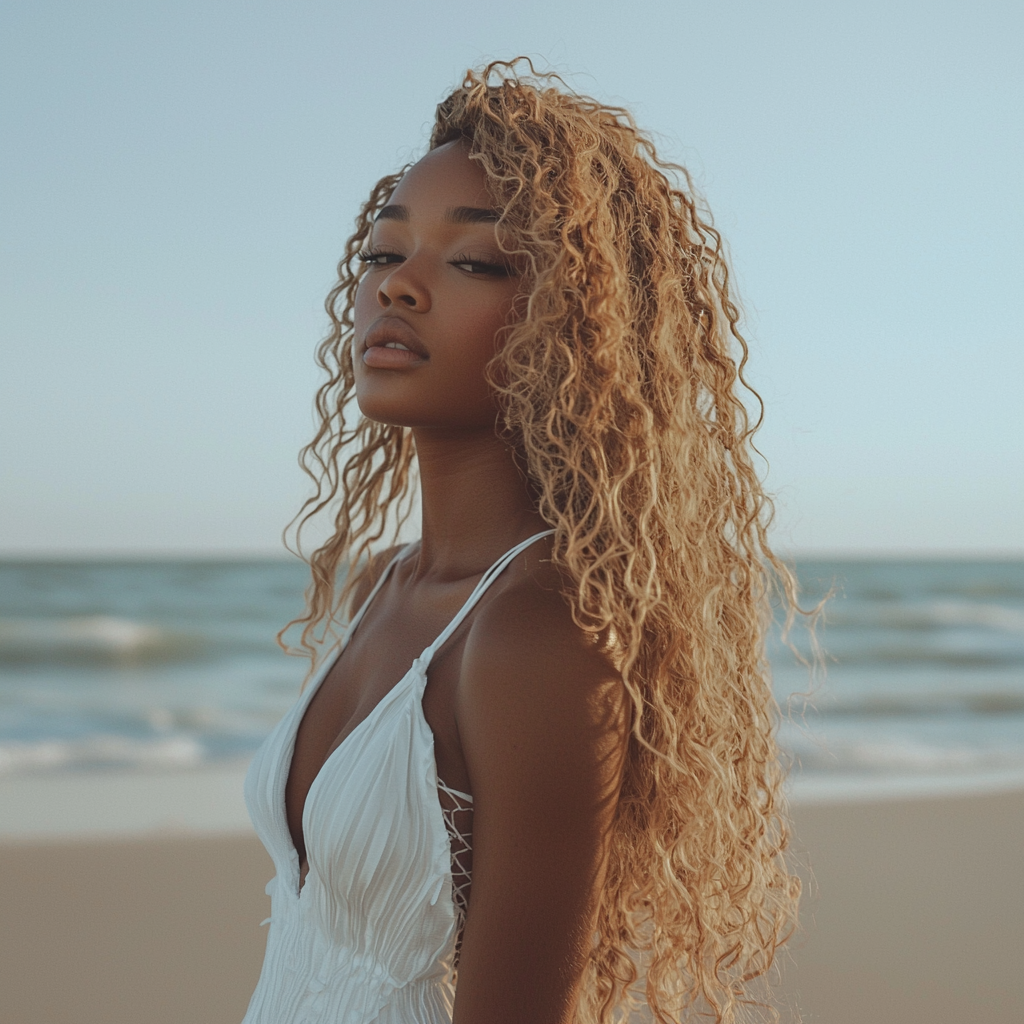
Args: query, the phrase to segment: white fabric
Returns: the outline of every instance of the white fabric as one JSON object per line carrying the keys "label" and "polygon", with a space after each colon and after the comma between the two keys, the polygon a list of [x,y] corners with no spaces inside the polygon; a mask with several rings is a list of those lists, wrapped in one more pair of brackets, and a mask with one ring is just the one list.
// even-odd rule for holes
{"label": "white fabric", "polygon": [[[547,530],[513,547],[486,572],[463,607],[396,685],[329,756],[309,789],[301,820],[310,870],[300,889],[300,866],[286,820],[285,790],[297,729],[308,704],[338,655],[327,660],[302,695],[258,750],[246,776],[245,797],[252,822],[274,863],[276,874],[267,887],[272,909],[265,961],[243,1024],[450,1024],[454,994],[453,967],[461,915],[455,911],[452,877],[452,844],[439,798],[432,732],[423,714],[422,699],[430,662],[493,581],[522,550],[553,531]],[[338,649],[339,655],[400,554],[388,566],[349,625]]]}

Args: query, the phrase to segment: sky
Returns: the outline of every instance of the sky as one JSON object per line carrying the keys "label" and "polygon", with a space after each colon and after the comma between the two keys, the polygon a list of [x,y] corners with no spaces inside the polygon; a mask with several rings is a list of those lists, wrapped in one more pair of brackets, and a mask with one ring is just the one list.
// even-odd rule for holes
{"label": "sky", "polygon": [[35,1],[3,7],[0,39],[0,556],[281,553],[280,532],[308,492],[295,455],[312,434],[313,351],[327,324],[322,304],[358,206],[376,179],[424,153],[435,105],[471,65],[524,53],[603,101],[629,106],[666,155],[688,166],[729,245],[752,349],[750,378],[766,402],[766,420],[759,437],[767,486],[777,498],[776,546],[788,553],[1024,555],[1024,362],[1020,310],[1024,221],[1021,193],[1024,5],[1010,2],[645,2],[411,2],[67,2]]}

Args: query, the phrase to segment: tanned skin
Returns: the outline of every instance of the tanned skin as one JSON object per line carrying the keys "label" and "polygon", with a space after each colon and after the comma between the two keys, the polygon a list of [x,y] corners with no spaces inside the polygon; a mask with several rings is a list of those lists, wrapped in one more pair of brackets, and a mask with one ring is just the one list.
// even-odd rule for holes
{"label": "tanned skin", "polygon": [[[622,681],[607,643],[575,626],[559,575],[550,562],[550,537],[529,546],[499,578],[432,662],[422,707],[433,734],[439,779],[474,796],[472,886],[459,967],[453,1024],[570,1024],[595,923],[628,734],[628,712]],[[497,245],[493,217],[483,213],[493,208],[483,172],[460,142],[431,151],[407,173],[373,227],[369,264],[356,296],[354,354],[359,409],[373,420],[413,428],[422,486],[422,540],[394,568],[344,651],[315,694],[300,725],[286,791],[287,818],[305,879],[307,868],[301,821],[308,789],[328,756],[374,708],[463,604],[487,567],[514,544],[546,528],[508,448],[496,435],[496,404],[483,375],[520,289],[520,279]],[[353,598],[361,604],[394,550],[373,559]],[[384,337],[420,351],[366,349]]]}

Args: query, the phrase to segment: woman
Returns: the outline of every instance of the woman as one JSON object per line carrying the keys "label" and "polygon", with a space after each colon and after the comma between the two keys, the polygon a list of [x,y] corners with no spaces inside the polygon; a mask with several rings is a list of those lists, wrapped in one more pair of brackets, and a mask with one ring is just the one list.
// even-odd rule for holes
{"label": "woman", "polygon": [[[330,378],[317,395],[320,428],[305,457],[318,488],[304,519],[330,509],[334,535],[314,554],[302,643],[319,666],[306,690],[255,758],[245,787],[250,813],[276,866],[267,957],[245,1024],[554,1024],[614,1020],[633,987],[660,1022],[698,1011],[734,1020],[748,979],[763,974],[792,923],[798,888],[780,858],[786,841],[763,638],[773,580],[792,583],[765,543],[769,505],[752,467],[749,422],[737,391],[745,353],[718,236],[626,113],[561,90],[557,79],[520,77],[513,61],[472,73],[439,107],[428,154],[376,185],[356,224],[327,304],[333,326],[319,353]],[[416,468],[423,533],[418,543],[363,557],[409,510]],[[345,607],[354,610],[340,644],[325,643]],[[342,565],[366,565],[336,587]]]}

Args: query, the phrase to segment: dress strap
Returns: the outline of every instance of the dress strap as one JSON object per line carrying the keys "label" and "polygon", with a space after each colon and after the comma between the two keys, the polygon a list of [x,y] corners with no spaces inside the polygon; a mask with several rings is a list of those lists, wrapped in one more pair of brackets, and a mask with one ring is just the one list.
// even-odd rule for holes
{"label": "dress strap", "polygon": [[370,605],[390,574],[393,567],[408,550],[411,545],[406,544],[391,559],[376,581],[367,597],[349,622],[344,631],[341,646],[344,647]]}
{"label": "dress strap", "polygon": [[424,650],[419,660],[426,670],[436,652],[452,635],[473,608],[480,598],[497,578],[519,554],[539,539],[554,534],[553,528],[538,533],[517,544],[503,555],[484,573],[467,600],[448,625],[429,647]]}

